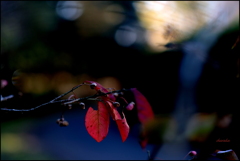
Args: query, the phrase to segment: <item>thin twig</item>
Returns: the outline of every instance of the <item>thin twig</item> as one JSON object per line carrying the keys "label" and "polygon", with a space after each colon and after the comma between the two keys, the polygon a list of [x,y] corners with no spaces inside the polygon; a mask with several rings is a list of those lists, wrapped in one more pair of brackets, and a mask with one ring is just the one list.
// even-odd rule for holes
{"label": "thin twig", "polygon": [[84,83],[80,84],[72,88],[72,89],[65,93],[57,97],[50,101],[51,102],[53,102],[58,99],[64,96],[73,91],[79,87],[83,85],[83,84]]}
{"label": "thin twig", "polygon": [[74,87],[69,91],[61,95],[46,103],[44,103],[40,105],[33,108],[27,109],[15,109],[1,108],[1,111],[8,111],[23,112],[32,111],[37,109],[41,107],[49,104],[62,103],[67,103],[67,102],[71,103],[76,102],[80,102],[86,100],[92,100],[92,98],[97,98],[95,97],[103,96],[108,94],[117,93],[125,91],[129,91],[131,89],[124,89],[108,92],[106,93],[102,92],[98,92],[98,93],[91,96],[86,97],[82,98],[72,99],[67,99],[55,101],[58,99],[66,95],[76,89],[82,85],[84,84],[80,84],[80,85]]}

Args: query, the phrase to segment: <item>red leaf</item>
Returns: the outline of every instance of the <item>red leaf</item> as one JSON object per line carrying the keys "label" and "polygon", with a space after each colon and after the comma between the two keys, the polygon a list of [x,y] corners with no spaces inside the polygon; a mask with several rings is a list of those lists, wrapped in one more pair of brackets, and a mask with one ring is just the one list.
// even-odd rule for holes
{"label": "red leaf", "polygon": [[[85,82],[83,83],[94,84],[95,82],[96,86],[94,89],[97,91],[99,91],[100,89],[100,91],[105,93],[110,92],[100,84],[96,82],[92,81],[85,80],[87,81],[83,81]],[[108,98],[111,100],[115,101],[116,99],[113,94],[108,94]],[[103,97],[103,100],[106,100],[106,97]]]}
{"label": "red leaf", "polygon": [[108,101],[106,101],[107,105],[108,105],[108,109],[111,116],[114,121],[117,120],[122,119],[121,116],[117,110],[116,107],[114,107],[112,103]]}
{"label": "red leaf", "polygon": [[139,121],[142,123],[154,117],[154,112],[153,114],[152,108],[145,96],[135,88],[131,88],[131,90],[133,93],[135,98],[136,106],[137,108]]}
{"label": "red leaf", "polygon": [[123,119],[116,120],[117,125],[120,132],[121,138],[122,138],[122,142],[123,142],[127,139],[129,132],[130,129],[126,119],[123,113]]}
{"label": "red leaf", "polygon": [[122,112],[123,118],[121,118],[121,116],[117,110],[116,107],[114,107],[112,103],[108,101],[105,102],[108,104],[110,114],[112,117],[115,122],[116,120],[116,123],[118,127],[123,143],[127,138],[129,133],[129,126],[123,113]]}
{"label": "red leaf", "polygon": [[85,117],[85,125],[87,130],[90,135],[91,136],[98,142],[102,141],[107,135],[108,133],[109,125],[110,121],[109,118],[109,114],[105,105],[103,102],[98,102],[98,110],[95,110],[91,107],[90,106]]}

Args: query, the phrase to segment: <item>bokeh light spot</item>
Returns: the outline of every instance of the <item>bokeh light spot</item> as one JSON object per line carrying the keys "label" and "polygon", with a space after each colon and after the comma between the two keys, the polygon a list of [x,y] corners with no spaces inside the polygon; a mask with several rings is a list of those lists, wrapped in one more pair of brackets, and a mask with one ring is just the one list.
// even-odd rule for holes
{"label": "bokeh light spot", "polygon": [[129,26],[123,26],[121,27],[116,31],[115,36],[115,41],[121,46],[128,47],[134,44],[137,38],[137,35],[135,31]]}
{"label": "bokeh light spot", "polygon": [[67,20],[71,20],[71,21],[75,20],[81,16],[83,12],[83,6],[80,2],[72,1],[59,1],[57,4],[56,11],[59,16]]}

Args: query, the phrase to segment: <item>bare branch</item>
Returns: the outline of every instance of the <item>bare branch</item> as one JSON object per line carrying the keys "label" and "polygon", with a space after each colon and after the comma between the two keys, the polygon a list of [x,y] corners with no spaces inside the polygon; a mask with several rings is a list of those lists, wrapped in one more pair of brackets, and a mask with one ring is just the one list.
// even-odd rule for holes
{"label": "bare branch", "polygon": [[79,87],[85,84],[83,83],[84,84],[80,84],[72,88],[72,89],[65,93],[57,97],[50,101],[51,102],[53,102],[58,99],[64,96],[73,91]]}
{"label": "bare branch", "polygon": [[[44,103],[40,105],[33,108],[27,109],[15,109],[1,108],[1,111],[9,111],[22,112],[26,112],[35,110],[43,106],[47,106],[46,105],[59,103],[70,104],[76,102],[80,102],[86,100],[97,100],[92,98],[96,98],[100,96],[104,96],[108,94],[124,92],[124,91],[128,91],[131,89],[123,89],[109,92],[105,93],[103,92],[99,92],[94,95],[82,98],[73,99],[69,99],[59,100],[57,102],[57,99],[61,98],[66,95],[73,91],[84,84],[80,84],[76,86],[72,88],[72,89],[67,92],[63,94],[61,94],[61,95],[46,103]],[[87,85],[86,83],[85,85]]]}

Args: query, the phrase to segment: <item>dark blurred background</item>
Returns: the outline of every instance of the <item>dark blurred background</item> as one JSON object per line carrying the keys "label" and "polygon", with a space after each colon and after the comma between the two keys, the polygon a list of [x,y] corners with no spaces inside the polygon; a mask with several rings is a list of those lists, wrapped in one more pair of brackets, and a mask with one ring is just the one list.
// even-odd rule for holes
{"label": "dark blurred background", "polygon": [[[92,1],[1,1],[1,98],[9,96],[14,97],[1,103],[1,108],[28,109],[49,101],[86,80],[97,81],[105,87],[118,89],[135,87],[144,94],[150,103],[156,116],[167,117],[177,111],[182,90],[186,103],[193,99],[194,112],[190,114],[194,119],[188,124],[189,128],[185,134],[191,146],[177,152],[179,147],[168,145],[158,149],[157,157],[161,159],[182,159],[190,149],[200,150],[211,143],[210,151],[215,148],[222,150],[233,149],[239,154],[239,132],[237,132],[239,120],[237,113],[239,107],[240,75],[239,42],[239,2],[217,1],[210,2],[194,1]],[[129,137],[123,144],[115,123],[111,121],[109,133],[104,141],[97,143],[87,132],[84,125],[84,117],[87,111],[76,107],[66,112],[65,117],[71,124],[67,127],[59,127],[55,122],[61,115],[61,105],[48,105],[34,111],[28,112],[11,112],[1,111],[1,159],[8,160],[18,159],[23,160],[34,159],[55,160],[93,159],[118,160],[146,160],[148,156],[146,150],[142,150],[138,142],[138,137],[141,129],[136,117],[136,111],[126,112],[126,116],[131,128]],[[91,90],[83,87],[76,90],[75,94],[79,97],[84,97],[92,94]],[[192,42],[205,45],[208,50],[203,47],[188,50],[186,45]],[[196,75],[193,85],[185,87],[184,82],[190,75]],[[204,62],[199,59],[196,51],[203,51]],[[220,143],[215,141],[219,139],[230,139],[229,143]],[[206,43],[202,35],[209,36],[210,43]],[[193,51],[193,59],[187,57],[189,51]],[[95,106],[91,102],[87,102],[86,107]],[[158,130],[154,129],[157,134],[152,136],[162,138],[158,134]],[[197,58],[195,64],[188,63]],[[193,126],[200,127],[200,130],[195,130]],[[161,124],[155,127],[161,130]],[[200,66],[193,68],[198,62]],[[149,144],[149,149],[155,148]],[[133,99],[129,95],[127,99]],[[164,147],[170,147],[167,151]],[[215,24],[210,29],[211,24]]]}

